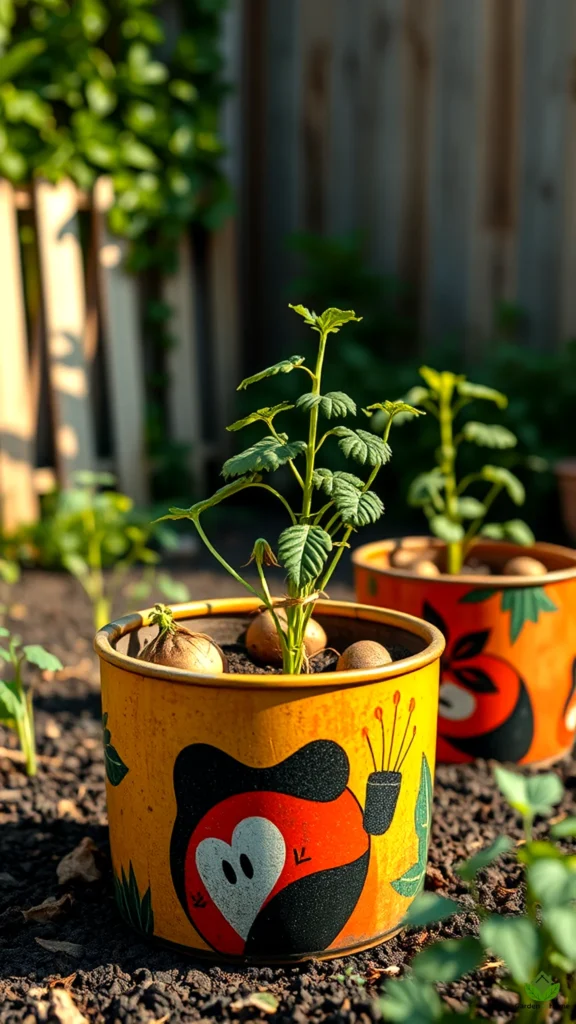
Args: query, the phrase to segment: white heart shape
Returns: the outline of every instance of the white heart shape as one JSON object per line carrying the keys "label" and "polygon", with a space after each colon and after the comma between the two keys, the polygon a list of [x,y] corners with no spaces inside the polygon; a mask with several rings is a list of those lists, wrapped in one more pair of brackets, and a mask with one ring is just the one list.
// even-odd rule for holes
{"label": "white heart shape", "polygon": [[237,933],[245,940],[258,913],[279,878],[285,863],[286,849],[283,837],[279,829],[266,818],[256,816],[243,819],[234,830],[230,844],[210,836],[199,843],[196,852],[196,865],[201,878],[209,894],[220,911]]}

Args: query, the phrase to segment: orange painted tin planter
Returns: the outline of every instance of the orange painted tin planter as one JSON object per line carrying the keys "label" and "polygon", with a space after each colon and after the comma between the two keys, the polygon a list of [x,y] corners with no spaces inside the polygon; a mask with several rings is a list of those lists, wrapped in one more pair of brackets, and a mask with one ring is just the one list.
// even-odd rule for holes
{"label": "orange painted tin planter", "polygon": [[[365,603],[395,608],[432,621],[446,636],[446,649],[442,659],[438,732],[438,761],[470,762],[479,757],[524,764],[553,762],[572,750],[576,728],[576,551],[543,543],[521,551],[542,561],[550,571],[542,577],[482,575],[423,577],[389,566],[390,554],[398,544],[420,550],[436,548],[442,559],[443,543],[423,536],[368,544],[353,551],[357,598]],[[506,542],[480,541],[474,546],[474,556],[498,568],[520,550]]]}
{"label": "orange painted tin planter", "polygon": [[[116,895],[123,917],[146,934],[207,957],[248,962],[269,962],[338,955],[374,945],[397,933],[410,902],[423,885],[429,836],[435,756],[439,663],[445,642],[436,627],[404,614],[342,602],[319,601],[314,615],[328,632],[329,643],[344,646],[360,638],[402,645],[407,656],[377,669],[304,675],[200,675],[136,660],[134,656],[154,631],[147,627],[148,611],[127,616],[100,630],[94,643],[101,662],[108,811]],[[236,640],[259,605],[253,598],[184,604],[174,608],[175,617],[225,643]]]}

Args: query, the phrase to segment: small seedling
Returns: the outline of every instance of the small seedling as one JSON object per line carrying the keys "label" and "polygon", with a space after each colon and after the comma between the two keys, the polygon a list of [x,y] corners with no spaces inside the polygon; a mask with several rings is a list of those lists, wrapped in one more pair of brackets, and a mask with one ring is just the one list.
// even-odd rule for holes
{"label": "small seedling", "polygon": [[[134,521],[132,499],[113,489],[114,477],[110,474],[83,472],[76,473],[73,487],[58,493],[43,528],[44,544],[53,548],[64,568],[77,579],[88,597],[92,607],[94,627],[98,630],[112,618],[112,607],[124,587],[134,600],[144,600],[156,589],[168,600],[179,601],[188,599],[188,591],[184,584],[174,580],[166,573],[157,573],[155,568],[160,556],[149,545],[155,530],[148,524]],[[136,564],[145,566],[142,578],[130,587],[126,586],[128,573]],[[166,533],[156,538],[167,546],[170,539]]]}
{"label": "small seedling", "polygon": [[23,671],[27,663],[34,665],[43,670],[55,671],[61,669],[62,665],[59,659],[39,645],[22,645],[19,637],[11,634],[5,627],[0,627],[0,636],[6,646],[0,646],[0,658],[11,667],[11,680],[0,680],[0,722],[17,733],[21,750],[24,754],[27,774],[34,777],[37,770],[32,691],[24,688]]}
{"label": "small seedling", "polygon": [[[440,372],[425,366],[419,370],[426,385],[413,388],[407,396],[407,401],[421,406],[439,422],[440,444],[436,451],[436,467],[416,477],[409,490],[408,499],[411,505],[422,507],[428,519],[431,532],[447,543],[447,571],[452,574],[459,573],[472,543],[478,535],[500,540],[509,540],[520,545],[534,544],[534,536],[526,523],[517,518],[503,523],[485,523],[486,517],[501,492],[505,492],[516,506],[521,506],[526,498],[523,484],[508,468],[490,464],[459,479],[457,471],[457,457],[460,446],[464,443],[500,450],[515,448],[517,437],[504,426],[469,420],[456,432],[455,422],[460,412],[474,400],[492,401],[502,411],[507,405],[507,396],[491,388],[468,381],[466,377],[445,371]],[[484,484],[484,494],[479,498],[468,493],[470,488]]]}
{"label": "small seedling", "polygon": [[[498,766],[494,773],[500,790],[524,821],[525,843],[516,847],[507,836],[499,836],[494,843],[457,867],[457,872],[474,897],[476,913],[480,921],[479,935],[450,939],[430,944],[414,957],[408,978],[387,982],[381,1004],[384,1020],[429,1023],[477,1019],[473,1004],[464,1013],[452,1014],[442,1003],[434,986],[438,982],[449,985],[487,962],[503,961],[508,973],[499,984],[518,993],[520,1006],[516,1020],[524,1024],[547,1020],[551,1001],[562,993],[563,1003],[561,1022],[573,1021],[576,1008],[576,858],[562,849],[557,841],[576,838],[576,817],[563,818],[550,828],[550,841],[534,840],[533,823],[536,815],[548,816],[563,797],[562,783],[554,773],[525,777]],[[526,913],[522,916],[491,914],[479,901],[477,874],[504,854],[516,857],[524,872],[526,888]],[[414,900],[404,920],[405,926],[421,928],[469,910],[469,907],[431,892],[423,892]]]}
{"label": "small seedling", "polygon": [[[258,422],[267,430],[265,436],[225,462],[221,473],[227,482],[213,496],[186,509],[172,508],[164,519],[190,519],[205,545],[221,566],[263,604],[273,618],[285,672],[299,674],[306,668],[305,635],[317,599],[326,589],[353,531],[378,520],[385,510],[379,495],[371,489],[380,469],[392,457],[388,441],[393,420],[403,412],[417,417],[422,412],[403,402],[376,403],[363,410],[369,417],[379,409],[388,415],[382,435],[339,423],[321,432],[321,421],[343,420],[358,415],[355,401],[342,391],[321,394],[322,374],[329,338],[349,322],[361,319],[351,310],[327,309],[320,316],[299,305],[291,307],[319,337],[314,369],[306,365],[304,357],[295,354],[240,382],[240,391],[276,375],[298,372],[307,376],[310,389],[296,400],[295,405],[285,401],[272,407],[263,406],[229,426],[234,433]],[[224,559],[206,535],[201,519],[205,511],[247,488],[259,488],[273,495],[283,506],[290,524],[281,532],[275,552],[264,537],[255,542],[251,557],[259,577],[260,589],[254,587]],[[335,437],[343,455],[369,471],[365,480],[349,472],[335,472],[318,466],[318,457],[326,441]],[[286,466],[293,475],[300,493],[299,507],[294,509],[280,491],[263,480],[263,476]],[[279,601],[272,598],[264,569],[271,565],[280,565],[287,574],[287,595]],[[276,420],[290,412],[301,421],[306,439],[293,439],[276,427]],[[285,609],[285,617],[278,614],[279,608]]]}

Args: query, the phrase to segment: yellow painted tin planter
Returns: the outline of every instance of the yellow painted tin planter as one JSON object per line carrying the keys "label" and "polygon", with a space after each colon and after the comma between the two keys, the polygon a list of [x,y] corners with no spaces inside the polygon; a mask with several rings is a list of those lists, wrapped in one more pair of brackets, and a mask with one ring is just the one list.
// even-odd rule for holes
{"label": "yellow painted tin planter", "polygon": [[[298,676],[241,674],[198,675],[137,660],[134,656],[152,633],[145,612],[125,617],[99,631],[95,641],[101,664],[108,807],[116,896],[125,919],[145,933],[205,956],[259,962],[334,956],[372,946],[396,933],[411,901],[423,884],[429,839],[436,738],[439,662],[445,643],[436,627],[405,614],[342,602],[319,601],[315,615],[327,631],[329,643],[340,649],[359,638],[405,647],[408,656],[381,668]],[[259,603],[251,598],[185,604],[174,608],[176,618],[224,643],[237,640]]]}

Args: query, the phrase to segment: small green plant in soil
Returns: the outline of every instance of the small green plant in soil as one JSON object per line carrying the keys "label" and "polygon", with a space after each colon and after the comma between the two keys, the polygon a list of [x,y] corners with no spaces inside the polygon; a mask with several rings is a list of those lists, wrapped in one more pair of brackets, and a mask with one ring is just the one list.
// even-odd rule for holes
{"label": "small green plant in soil", "polygon": [[55,671],[61,669],[62,665],[59,659],[39,645],[28,645],[22,646],[20,638],[4,627],[0,627],[0,658],[5,664],[9,678],[5,680],[0,680],[0,722],[17,733],[21,750],[24,754],[27,774],[34,777],[37,770],[32,691],[24,687],[24,672],[27,665],[34,665],[43,670]]}
{"label": "small green plant in soil", "polygon": [[[211,497],[186,509],[172,508],[164,519],[190,519],[215,560],[237,581],[260,600],[271,615],[280,645],[284,672],[298,674],[306,669],[305,632],[318,598],[325,590],[354,530],[378,520],[385,510],[381,499],[371,488],[380,470],[392,457],[388,440],[393,420],[403,412],[417,417],[421,412],[404,402],[379,402],[362,411],[371,417],[376,409],[388,413],[382,435],[334,421],[355,418],[358,410],[353,398],[341,391],[322,393],[323,366],[331,337],[349,322],[359,320],[354,311],[329,308],[319,316],[302,305],[290,306],[317,335],[318,343],[313,369],[301,355],[293,355],[240,382],[239,391],[278,375],[296,372],[306,375],[309,389],[292,403],[284,401],[271,407],[261,406],[227,428],[235,432],[257,422],[266,429],[265,437],[226,461],[221,472],[227,483]],[[290,522],[279,537],[276,551],[265,538],[256,539],[251,556],[260,580],[260,590],[254,587],[224,559],[206,535],[200,519],[207,510],[246,488],[261,488],[272,494],[283,506]],[[334,472],[319,465],[319,457],[328,439],[336,439],[343,455],[368,471],[366,480],[350,472]],[[301,499],[298,507],[293,509],[286,497],[262,478],[286,465],[296,481]],[[287,574],[287,596],[279,602],[272,599],[265,569],[271,565],[280,565]],[[305,437],[293,439],[275,424],[290,412]]]}
{"label": "small green plant in soil", "polygon": [[[408,494],[409,504],[423,508],[433,534],[447,543],[447,571],[453,575],[460,572],[472,543],[478,535],[500,540],[506,539],[521,545],[534,544],[534,536],[526,523],[517,518],[503,523],[485,523],[486,518],[493,504],[504,491],[516,506],[521,506],[525,499],[525,490],[521,481],[506,467],[489,464],[458,479],[457,462],[459,447],[465,443],[498,450],[514,448],[518,442],[516,436],[504,426],[468,419],[459,431],[455,425],[459,413],[473,401],[481,400],[493,403],[501,410],[507,407],[507,396],[492,388],[472,383],[464,376],[445,371],[440,372],[425,366],[419,370],[426,386],[416,386],[407,394],[407,401],[421,406],[439,422],[440,443],[436,450],[436,465],[432,470],[418,475],[413,481]],[[484,491],[480,498],[469,493],[470,489],[482,486]]]}
{"label": "small green plant in soil", "polygon": [[[562,783],[556,774],[524,776],[497,766],[495,773],[498,786],[514,810],[524,819],[525,844],[515,846],[505,834],[456,868],[475,900],[475,910],[480,922],[479,935],[454,938],[430,944],[413,958],[409,976],[387,982],[381,1004],[384,1020],[423,1023],[478,1019],[475,1005],[470,1005],[465,1013],[450,1013],[436,991],[435,983],[450,984],[480,967],[485,960],[497,958],[505,963],[507,975],[499,984],[518,993],[519,1005],[515,1019],[522,1024],[533,1024],[549,1020],[550,1004],[560,993],[562,998],[561,1016],[553,1018],[566,1022],[574,1020],[576,1004],[576,856],[564,851],[561,844],[576,838],[576,817],[566,817],[551,826],[549,840],[533,839],[533,823],[536,816],[548,816],[563,797]],[[491,914],[479,901],[477,875],[503,854],[516,857],[523,870],[526,889],[526,910],[523,916]],[[405,925],[421,928],[470,909],[433,892],[422,892],[413,902],[405,919]]]}
{"label": "small green plant in soil", "polygon": [[[113,489],[115,479],[111,474],[82,471],[75,474],[73,487],[61,491],[52,496],[43,520],[34,528],[29,541],[41,563],[60,565],[78,580],[90,601],[95,629],[99,629],[111,619],[113,604],[122,592],[132,600],[144,600],[155,590],[168,600],[181,601],[188,599],[188,591],[184,584],[175,580],[167,573],[158,573],[156,569],[160,554],[149,545],[153,538],[168,547],[172,540],[170,532],[162,531],[159,537],[157,527],[151,528],[147,522],[139,522],[134,514],[132,499]],[[137,565],[145,567],[138,582],[128,583],[128,573]]]}

